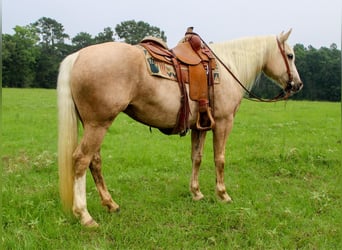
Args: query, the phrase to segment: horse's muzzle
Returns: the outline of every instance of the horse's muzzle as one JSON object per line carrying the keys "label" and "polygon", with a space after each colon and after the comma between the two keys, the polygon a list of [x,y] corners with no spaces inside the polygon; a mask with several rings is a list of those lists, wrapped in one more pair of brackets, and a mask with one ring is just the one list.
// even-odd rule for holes
{"label": "horse's muzzle", "polygon": [[303,87],[304,86],[302,82],[298,82],[296,83],[293,81],[289,82],[288,82],[286,87],[285,90],[285,91],[287,95],[291,95],[296,93],[300,91]]}

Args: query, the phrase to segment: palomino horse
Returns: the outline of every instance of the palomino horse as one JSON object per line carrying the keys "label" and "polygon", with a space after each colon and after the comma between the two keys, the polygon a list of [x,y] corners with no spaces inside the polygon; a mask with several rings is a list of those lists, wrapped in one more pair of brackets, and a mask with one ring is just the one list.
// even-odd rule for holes
{"label": "palomino horse", "polygon": [[[180,91],[177,83],[171,80],[151,76],[148,71],[143,52],[139,48],[123,43],[111,42],[88,47],[66,57],[61,64],[58,79],[59,136],[58,141],[58,157],[61,199],[65,208],[72,211],[80,220],[83,225],[91,227],[97,225],[87,210],[86,195],[86,169],[90,169],[103,205],[111,211],[118,211],[119,207],[113,200],[105,184],[101,171],[101,164],[100,147],[107,130],[120,112],[124,112],[137,121],[155,128],[168,129],[175,127],[177,116],[180,106]],[[214,44],[210,46],[218,57],[222,60],[247,89],[251,89],[256,77],[263,72],[272,79],[289,94],[299,91],[303,86],[294,63],[294,52],[286,43],[291,31],[275,36],[266,36],[242,39],[223,43]],[[216,170],[216,192],[219,198],[229,203],[231,199],[226,190],[224,179],[225,149],[227,139],[232,129],[234,116],[237,111],[245,91],[225,68],[219,63],[220,83],[215,85],[214,93],[215,101],[214,117],[216,124],[212,131],[213,135],[214,158]],[[191,113],[189,120],[191,135],[192,150],[191,154],[192,162],[192,173],[190,183],[190,190],[195,201],[204,198],[200,190],[198,178],[206,132],[197,130],[195,125],[197,117],[198,103],[189,100]],[[78,119],[82,123],[84,130],[83,138],[78,142]]]}

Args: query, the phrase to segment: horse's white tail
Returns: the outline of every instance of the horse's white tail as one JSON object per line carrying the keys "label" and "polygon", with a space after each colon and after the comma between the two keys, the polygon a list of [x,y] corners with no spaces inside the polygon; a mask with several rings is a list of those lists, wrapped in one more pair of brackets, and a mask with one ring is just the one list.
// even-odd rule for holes
{"label": "horse's white tail", "polygon": [[78,116],[72,96],[70,86],[70,76],[74,63],[78,57],[78,53],[70,55],[64,59],[60,66],[57,85],[58,111],[58,155],[59,177],[60,195],[63,206],[66,211],[71,211],[73,203],[73,196],[74,174],[73,162],[72,155],[77,146],[78,140]]}

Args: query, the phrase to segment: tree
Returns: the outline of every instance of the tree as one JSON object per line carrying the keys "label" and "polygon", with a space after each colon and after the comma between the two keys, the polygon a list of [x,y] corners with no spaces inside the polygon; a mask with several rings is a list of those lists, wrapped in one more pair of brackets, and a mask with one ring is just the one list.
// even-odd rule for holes
{"label": "tree", "polygon": [[332,44],[330,48],[322,47],[319,49],[314,48],[312,45],[307,48],[300,44],[296,44],[294,48],[296,56],[296,65],[304,85],[304,87],[302,91],[294,96],[293,99],[321,100],[330,101],[341,101],[341,51],[337,49],[336,44]]}
{"label": "tree", "polygon": [[12,87],[31,87],[34,85],[36,73],[35,69],[35,65],[37,58],[39,54],[39,49],[35,46],[39,39],[35,32],[35,30],[32,26],[28,25],[29,26],[17,26],[14,28],[15,34],[12,36],[7,34],[3,34],[2,37],[3,43],[2,54],[3,66],[2,64],[3,82],[3,86]]}
{"label": "tree", "polygon": [[40,87],[47,88],[55,88],[57,79],[58,69],[60,61],[67,55],[62,52],[68,52],[64,49],[66,48],[64,41],[70,37],[64,31],[64,26],[52,18],[43,17],[31,25],[36,28],[36,32],[40,39],[39,48],[40,46],[40,55],[37,59],[36,70],[36,82]]}
{"label": "tree", "polygon": [[106,42],[110,42],[114,41],[114,32],[111,27],[106,27],[103,32],[98,33],[98,35],[93,38],[92,35],[86,32],[81,32],[76,35],[72,40],[73,50],[76,51],[82,48],[92,45]]}
{"label": "tree", "polygon": [[96,44],[101,43],[107,42],[111,42],[115,40],[114,37],[114,32],[111,27],[107,27],[103,29],[105,30],[104,31],[99,33],[95,38],[95,40],[94,38]]}
{"label": "tree", "polygon": [[94,40],[90,34],[85,32],[80,32],[73,38],[72,39],[72,43],[74,47],[75,50],[78,50],[87,46],[94,44]]}
{"label": "tree", "polygon": [[37,33],[40,37],[41,44],[43,44],[46,46],[50,46],[54,47],[56,43],[57,44],[63,44],[65,39],[68,39],[69,37],[70,36],[65,33],[64,34],[64,29],[63,25],[59,23],[55,20],[50,18],[44,17],[42,17],[32,25],[37,28]]}
{"label": "tree", "polygon": [[158,37],[162,39],[166,42],[167,39],[165,35],[165,32],[160,30],[159,28],[154,26],[150,26],[148,23],[141,21],[137,22],[134,20],[128,20],[130,21],[126,21],[122,22],[115,27],[115,31],[117,35],[120,39],[123,39],[126,43],[133,44],[138,44],[144,37],[149,36],[153,36]]}

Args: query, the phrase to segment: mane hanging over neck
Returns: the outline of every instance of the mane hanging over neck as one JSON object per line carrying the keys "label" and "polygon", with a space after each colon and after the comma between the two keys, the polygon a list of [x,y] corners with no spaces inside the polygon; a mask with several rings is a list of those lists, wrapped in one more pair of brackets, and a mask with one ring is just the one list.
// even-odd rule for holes
{"label": "mane hanging over neck", "polygon": [[216,54],[232,71],[245,86],[246,88],[251,89],[254,83],[254,81],[262,71],[263,68],[268,56],[269,56],[269,51],[276,48],[276,36],[259,36],[255,37],[243,38],[220,43],[215,43],[210,45]]}

